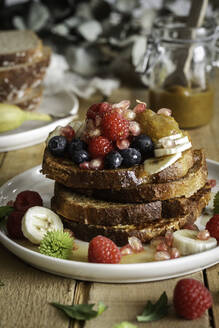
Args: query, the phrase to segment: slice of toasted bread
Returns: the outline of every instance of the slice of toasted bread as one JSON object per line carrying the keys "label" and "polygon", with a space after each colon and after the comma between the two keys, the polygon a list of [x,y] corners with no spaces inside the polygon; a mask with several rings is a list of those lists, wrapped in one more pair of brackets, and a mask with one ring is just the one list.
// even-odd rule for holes
{"label": "slice of toasted bread", "polygon": [[70,220],[88,224],[94,224],[112,226],[120,224],[139,224],[144,223],[149,220],[151,221],[156,219],[161,218],[161,202],[159,201],[148,203],[137,204],[129,203],[125,204],[98,200],[75,193],[60,184],[56,183],[55,186],[54,196],[51,201],[51,208],[55,210],[60,215]]}
{"label": "slice of toasted bread", "polygon": [[205,157],[203,150],[194,150],[194,157],[195,161],[193,167],[189,169],[188,173],[182,178],[174,181],[170,181],[165,183],[146,183],[141,185],[134,188],[129,189],[121,188],[120,190],[106,189],[102,190],[94,189],[79,189],[75,190],[76,192],[87,195],[91,196],[97,199],[102,199],[110,201],[117,201],[127,203],[133,203],[150,202],[160,200],[165,200],[184,196],[188,198],[204,186],[207,180],[207,169]]}
{"label": "slice of toasted bread", "polygon": [[50,61],[51,51],[49,47],[43,47],[43,53],[42,57],[36,59],[31,63],[19,65],[14,66],[10,68],[0,68],[0,101],[5,102],[16,102],[25,95],[25,92],[31,88],[36,87],[40,85],[45,74]]}
{"label": "slice of toasted bread", "polygon": [[84,170],[73,164],[69,159],[60,158],[53,156],[46,148],[44,155],[42,171],[47,177],[56,181],[68,187],[86,189],[103,189],[103,187],[108,190],[113,189],[119,189],[135,188],[147,183],[160,182],[160,183],[179,179],[184,176],[193,165],[194,161],[193,151],[191,149],[184,152],[182,157],[176,162],[160,172],[150,176],[145,173],[143,165],[136,165],[130,168],[122,168],[111,170]]}
{"label": "slice of toasted bread", "polygon": [[42,42],[33,31],[27,30],[11,30],[9,31],[1,31],[0,34],[0,66],[5,68],[6,67],[11,67],[17,65],[26,63],[30,63],[37,58],[42,56]]}
{"label": "slice of toasted bread", "polygon": [[133,225],[123,225],[109,226],[99,225],[85,224],[74,221],[61,217],[63,221],[65,227],[73,231],[76,238],[89,242],[92,238],[98,235],[102,235],[107,237],[114,241],[118,246],[122,246],[128,243],[128,237],[134,236],[138,238],[143,242],[148,242],[152,239],[161,235],[164,235],[167,230],[175,231],[181,228],[186,224],[194,223],[196,219],[201,213],[203,209],[207,204],[209,200],[210,194],[210,188],[208,192],[201,194],[191,207],[189,212],[183,216],[172,218],[163,218],[152,221],[147,222],[143,224],[139,225],[131,224]]}
{"label": "slice of toasted bread", "polygon": [[41,103],[43,91],[43,87],[41,86],[31,89],[30,90],[26,95],[13,104],[18,106],[22,109],[28,111],[32,111],[36,109],[39,105]]}

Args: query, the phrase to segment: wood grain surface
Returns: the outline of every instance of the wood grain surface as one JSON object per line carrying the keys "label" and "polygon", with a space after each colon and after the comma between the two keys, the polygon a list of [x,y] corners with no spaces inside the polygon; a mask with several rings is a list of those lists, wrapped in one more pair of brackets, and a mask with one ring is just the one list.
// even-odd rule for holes
{"label": "wood grain surface", "polygon": [[[0,244],[0,279],[5,285],[0,288],[0,328],[78,328],[82,327],[89,328],[111,328],[116,323],[123,321],[130,321],[138,327],[145,327],[164,328],[168,327],[181,328],[203,328],[212,327],[219,328],[219,265],[203,271],[188,276],[202,281],[211,291],[214,301],[213,308],[198,320],[190,321],[184,320],[176,316],[172,304],[172,295],[177,279],[171,279],[157,282],[134,284],[107,284],[76,281],[48,274],[31,267],[13,255]],[[24,171],[41,163],[45,144],[40,144],[35,146],[0,154],[0,186],[12,177]],[[200,148],[204,147],[208,158],[219,161],[219,110],[217,105],[214,118],[209,125],[198,129],[190,130],[194,146]],[[97,318],[86,322],[71,321],[58,310],[51,306],[49,302],[57,302],[65,304],[97,303],[102,300],[108,307],[107,311]],[[147,300],[156,301],[164,290],[168,294],[170,308],[168,316],[159,321],[148,324],[136,322],[136,316],[142,312]],[[117,102],[124,99],[130,99],[134,105],[136,98],[147,102],[147,92],[143,89],[130,89],[125,87],[114,91],[108,101]],[[90,100],[80,100],[80,116],[83,117],[86,110],[90,104],[101,101],[103,96],[95,95]],[[219,105],[219,95],[215,103]]]}

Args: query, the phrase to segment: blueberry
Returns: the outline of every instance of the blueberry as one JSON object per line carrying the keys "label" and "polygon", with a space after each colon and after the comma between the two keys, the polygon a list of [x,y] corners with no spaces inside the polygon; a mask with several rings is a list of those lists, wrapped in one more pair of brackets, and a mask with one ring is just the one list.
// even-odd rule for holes
{"label": "blueberry", "polygon": [[150,137],[144,134],[141,134],[141,135],[134,137],[133,142],[132,140],[131,147],[132,147],[140,151],[142,156],[142,157],[147,158],[152,156],[153,155],[154,145]]}
{"label": "blueberry", "polygon": [[118,151],[112,151],[110,152],[105,156],[104,161],[104,167],[108,168],[109,169],[114,169],[118,168],[121,164],[123,159],[121,155]]}
{"label": "blueberry", "polygon": [[75,151],[78,150],[86,149],[87,146],[86,143],[78,138],[75,138],[69,143],[68,148],[68,152],[71,157]]}
{"label": "blueberry", "polygon": [[89,161],[90,159],[89,153],[85,150],[81,149],[82,150],[75,150],[72,155],[72,159],[75,164],[79,164],[85,162],[85,161]]}
{"label": "blueberry", "polygon": [[126,167],[130,167],[136,164],[140,164],[141,162],[141,154],[137,149],[133,148],[129,148],[121,150],[120,151],[121,156],[122,154],[123,159],[122,166]]}
{"label": "blueberry", "polygon": [[48,147],[51,153],[56,156],[62,156],[64,153],[67,147],[67,139],[63,136],[54,136],[49,140]]}

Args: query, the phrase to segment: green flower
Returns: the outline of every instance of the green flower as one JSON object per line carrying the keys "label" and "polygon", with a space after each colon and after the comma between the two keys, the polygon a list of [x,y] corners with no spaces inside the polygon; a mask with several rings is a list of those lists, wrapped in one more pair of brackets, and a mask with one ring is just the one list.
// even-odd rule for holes
{"label": "green flower", "polygon": [[74,239],[70,236],[68,232],[64,232],[59,230],[57,231],[53,231],[47,232],[40,243],[39,249],[42,254],[58,258],[64,259],[68,259],[71,254],[73,247],[74,243]]}

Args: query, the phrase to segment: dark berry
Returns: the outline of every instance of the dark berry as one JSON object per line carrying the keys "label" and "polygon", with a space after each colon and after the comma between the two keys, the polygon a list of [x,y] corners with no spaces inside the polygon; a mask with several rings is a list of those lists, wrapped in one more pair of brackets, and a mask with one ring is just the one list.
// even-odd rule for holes
{"label": "dark berry", "polygon": [[14,203],[14,207],[17,211],[21,211],[23,212],[27,211],[30,207],[37,206],[43,206],[43,202],[41,197],[38,192],[28,190],[24,190],[26,191],[23,191],[18,194]]}
{"label": "dark berry", "polygon": [[132,143],[131,142],[131,147],[135,148],[141,152],[142,156],[142,157],[147,158],[151,157],[153,153],[154,145],[150,137],[144,134],[141,134],[141,135],[134,137]]}
{"label": "dark berry", "polygon": [[104,161],[104,167],[110,169],[115,169],[121,166],[122,161],[123,159],[121,155],[118,151],[112,151],[110,152],[105,156]]}
{"label": "dark berry", "polygon": [[130,167],[134,165],[142,163],[141,162],[141,154],[137,149],[133,148],[130,148],[126,149],[120,150],[120,153],[122,156],[123,157],[122,166],[126,167]]}
{"label": "dark berry", "polygon": [[24,217],[24,212],[22,211],[14,211],[8,216],[7,223],[7,229],[9,237],[13,238],[14,239],[24,239],[24,237],[23,233],[21,229],[22,221],[23,215]]}
{"label": "dark berry", "polygon": [[54,136],[49,140],[48,147],[51,153],[56,156],[62,156],[64,153],[67,147],[67,139],[63,136]]}
{"label": "dark berry", "polygon": [[72,159],[75,164],[80,164],[86,161],[86,162],[89,161],[90,157],[87,151],[82,149],[80,150],[76,150],[72,155]]}
{"label": "dark berry", "polygon": [[69,144],[68,147],[68,152],[71,157],[75,151],[78,150],[86,149],[87,147],[86,143],[78,138],[73,139]]}

